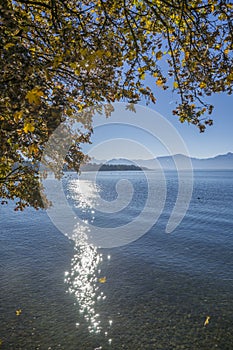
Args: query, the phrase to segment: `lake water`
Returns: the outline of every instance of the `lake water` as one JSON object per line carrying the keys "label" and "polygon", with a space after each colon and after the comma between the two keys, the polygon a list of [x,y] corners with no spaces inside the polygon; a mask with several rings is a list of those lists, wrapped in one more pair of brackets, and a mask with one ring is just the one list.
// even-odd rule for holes
{"label": "lake water", "polygon": [[[192,199],[185,217],[179,226],[170,234],[164,232],[177,196],[177,175],[171,171],[166,174],[167,184],[167,195],[165,207],[156,224],[145,235],[125,246],[105,249],[97,249],[87,243],[84,232],[79,232],[79,239],[75,242],[61,233],[51,221],[46,212],[27,209],[23,212],[13,212],[13,203],[1,207],[0,252],[0,349],[11,350],[19,349],[26,350],[42,349],[87,350],[102,349],[123,350],[187,350],[210,349],[233,350],[233,171],[201,171],[194,174],[194,186]],[[116,213],[101,214],[91,209],[91,202],[87,206],[84,201],[75,191],[76,175],[66,174],[63,183],[68,200],[77,215],[103,229],[123,225],[137,217],[145,204],[147,191],[147,185],[142,172],[103,172],[98,174],[98,183],[104,200],[116,200],[115,184],[122,178],[126,178],[134,185],[134,191],[130,205]],[[209,315],[209,323],[203,324]]]}

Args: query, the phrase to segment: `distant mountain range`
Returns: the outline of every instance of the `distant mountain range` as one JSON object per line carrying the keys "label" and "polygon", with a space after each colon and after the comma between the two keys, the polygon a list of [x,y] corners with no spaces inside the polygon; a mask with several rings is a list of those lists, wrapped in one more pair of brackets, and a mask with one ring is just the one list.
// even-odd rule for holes
{"label": "distant mountain range", "polygon": [[214,157],[201,159],[197,158],[190,158],[184,155],[179,154],[172,156],[166,156],[158,157],[154,159],[142,160],[144,159],[129,160],[122,158],[117,159],[113,159],[109,161],[92,159],[91,163],[102,164],[106,163],[110,165],[124,165],[128,166],[133,164],[144,168],[153,169],[157,169],[160,167],[165,170],[172,170],[176,169],[175,162],[179,165],[179,169],[187,169],[187,165],[189,158],[192,163],[192,167],[197,170],[221,170],[233,169],[233,153],[230,152],[222,155],[218,155]]}

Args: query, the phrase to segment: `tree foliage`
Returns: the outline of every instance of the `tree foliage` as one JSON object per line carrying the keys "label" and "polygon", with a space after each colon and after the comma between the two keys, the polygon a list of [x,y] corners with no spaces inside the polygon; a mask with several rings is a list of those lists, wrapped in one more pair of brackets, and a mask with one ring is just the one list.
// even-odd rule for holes
{"label": "tree foliage", "polygon": [[[154,84],[163,89],[171,89],[178,93],[178,103],[173,113],[178,116],[181,122],[185,121],[197,125],[202,132],[208,124],[213,124],[210,115],[214,106],[207,104],[208,96],[216,92],[232,93],[233,81],[233,6],[231,1],[167,0],[98,0],[77,2],[76,0],[3,0],[0,5],[0,19],[1,25],[0,48],[1,71],[0,84],[1,95],[0,114],[1,127],[0,132],[0,194],[2,198],[18,199],[17,209],[30,204],[36,208],[43,206],[38,190],[38,170],[37,166],[49,137],[60,123],[66,119],[78,120],[80,128],[73,137],[74,142],[66,158],[67,166],[78,168],[80,163],[85,157],[81,149],[82,144],[89,141],[92,128],[91,122],[94,110],[106,102],[105,111],[108,116],[111,110],[110,104],[115,101],[124,100],[135,104],[144,97],[148,103],[157,101],[154,86],[146,86],[145,78],[148,74],[153,78]],[[90,114],[80,113],[88,107],[92,107]]]}

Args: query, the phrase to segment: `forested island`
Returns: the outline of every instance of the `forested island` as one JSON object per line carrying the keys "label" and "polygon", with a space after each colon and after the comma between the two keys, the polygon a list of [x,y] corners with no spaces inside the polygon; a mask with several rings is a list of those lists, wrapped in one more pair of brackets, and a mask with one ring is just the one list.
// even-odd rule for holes
{"label": "forested island", "polygon": [[140,167],[132,164],[126,165],[128,164],[103,164],[89,163],[91,164],[86,164],[81,167],[81,171],[140,171],[148,169],[144,167]]}

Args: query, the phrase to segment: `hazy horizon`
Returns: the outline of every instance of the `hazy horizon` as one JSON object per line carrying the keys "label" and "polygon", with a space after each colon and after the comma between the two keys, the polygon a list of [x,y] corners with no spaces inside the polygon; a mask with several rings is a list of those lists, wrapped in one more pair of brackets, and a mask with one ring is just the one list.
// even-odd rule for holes
{"label": "hazy horizon", "polygon": [[[141,157],[136,158],[118,157],[114,157],[110,159],[99,159],[95,157],[94,157],[90,159],[92,159],[97,161],[101,161],[118,160],[122,159],[129,160],[149,160],[153,158],[139,158]],[[220,153],[212,156],[210,157],[203,157],[201,158],[193,156],[190,156],[190,158],[199,159],[209,159],[214,158],[220,156],[224,156],[229,154],[233,154],[233,152],[229,152],[231,151],[224,153]],[[163,155],[159,155],[155,156],[155,158],[172,157],[179,155],[184,156],[186,155],[182,154],[161,154]]]}

